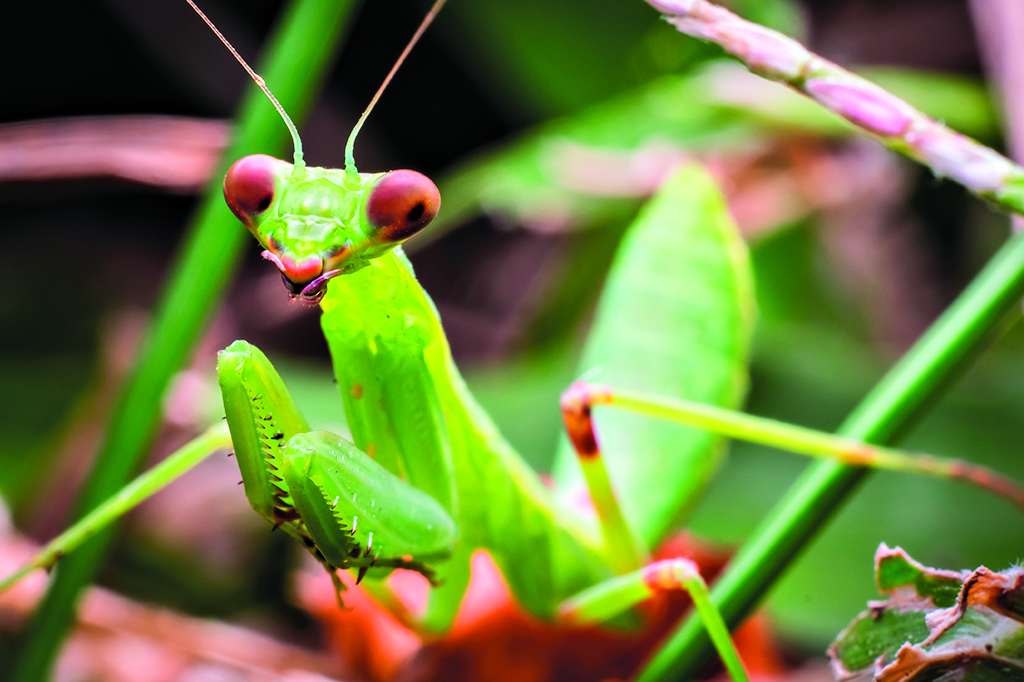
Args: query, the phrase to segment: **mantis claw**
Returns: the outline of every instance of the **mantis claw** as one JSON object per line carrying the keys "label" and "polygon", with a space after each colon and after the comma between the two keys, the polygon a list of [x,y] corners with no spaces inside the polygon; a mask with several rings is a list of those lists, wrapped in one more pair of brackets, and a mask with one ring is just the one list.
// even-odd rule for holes
{"label": "mantis claw", "polygon": [[340,610],[349,611],[353,609],[345,605],[342,595],[343,592],[347,591],[347,587],[337,574],[337,569],[326,564],[324,565],[331,577],[333,585],[335,589],[336,599]]}

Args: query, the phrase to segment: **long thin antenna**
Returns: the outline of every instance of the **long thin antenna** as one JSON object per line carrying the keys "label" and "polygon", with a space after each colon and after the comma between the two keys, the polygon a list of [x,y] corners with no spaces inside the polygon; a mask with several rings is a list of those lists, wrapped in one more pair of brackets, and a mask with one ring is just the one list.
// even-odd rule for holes
{"label": "long thin antenna", "polygon": [[294,164],[292,176],[297,179],[305,175],[305,170],[301,140],[296,127],[285,110],[267,86],[264,79],[254,71],[213,23],[192,0],[185,0],[205,22],[243,67],[260,89],[264,92],[283,119],[292,137],[294,152]]}
{"label": "long thin antenna", "polygon": [[425,17],[386,77],[354,127],[347,141],[345,152],[345,171],[348,176],[355,176],[355,181],[359,180],[354,161],[354,145],[355,139],[363,124],[397,71],[447,0],[436,0],[432,8]]}

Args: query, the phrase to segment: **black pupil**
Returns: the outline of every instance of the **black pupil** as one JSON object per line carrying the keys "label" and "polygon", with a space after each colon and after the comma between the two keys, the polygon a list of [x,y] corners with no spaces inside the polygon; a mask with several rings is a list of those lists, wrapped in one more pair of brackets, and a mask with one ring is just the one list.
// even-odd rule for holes
{"label": "black pupil", "polygon": [[408,212],[406,220],[409,222],[414,222],[420,219],[424,213],[425,207],[422,202],[416,205]]}
{"label": "black pupil", "polygon": [[257,212],[262,212],[266,210],[269,206],[272,200],[272,195],[268,194],[258,203],[257,208]]}

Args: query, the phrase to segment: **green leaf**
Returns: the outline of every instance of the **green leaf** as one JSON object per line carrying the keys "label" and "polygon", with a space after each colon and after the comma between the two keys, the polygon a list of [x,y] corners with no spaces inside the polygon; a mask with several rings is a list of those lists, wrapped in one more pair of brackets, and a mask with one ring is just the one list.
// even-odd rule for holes
{"label": "green leaf", "polygon": [[[648,185],[660,165],[686,155],[699,155],[712,148],[717,154],[762,148],[778,132],[843,138],[857,132],[848,122],[780,84],[764,81],[732,60],[716,60],[688,73],[665,75],[581,110],[534,127],[509,142],[462,162],[438,182],[446,207],[425,233],[410,245],[421,249],[426,243],[483,212],[509,222],[547,230],[587,227],[630,215],[639,200],[653,190]],[[962,133],[988,140],[998,136],[998,121],[982,82],[952,75],[888,68],[864,73]]]}
{"label": "green leaf", "polygon": [[411,244],[420,249],[428,241],[484,212],[517,224],[546,227],[584,227],[612,217],[631,216],[639,200],[651,191],[631,168],[631,163],[644,162],[649,175],[666,159],[678,159],[683,151],[731,149],[763,141],[763,128],[730,105],[726,110],[715,105],[713,80],[689,74],[666,76],[573,114],[541,124],[501,146],[466,160],[440,180],[439,185],[446,207],[430,227]]}
{"label": "green leaf", "polygon": [[919,642],[927,638],[929,631],[925,621],[925,613],[921,610],[902,612],[895,610],[883,610],[876,615],[871,612],[862,613],[837,639],[829,653],[843,664],[844,668],[851,671],[869,668],[879,656],[885,656],[886,661],[891,661],[898,649],[906,642]]}
{"label": "green leaf", "polygon": [[876,579],[880,589],[892,596],[885,602],[873,603],[844,630],[829,649],[834,671],[839,679],[870,673],[877,682],[927,682],[956,679],[965,682],[983,682],[1024,678],[1024,626],[1014,609],[1018,603],[1024,571],[1016,566],[997,574],[981,566],[973,572],[959,572],[928,568],[913,560],[900,548],[891,549],[882,544],[876,554]]}
{"label": "green leaf", "polygon": [[[745,391],[746,371],[754,314],[753,289],[747,252],[713,180],[698,166],[692,165],[672,174],[629,229],[613,264],[581,362],[580,373],[594,372],[590,380],[613,387],[627,388],[730,407],[737,407]],[[596,413],[597,435],[626,519],[645,544],[654,546],[684,515],[718,464],[722,450],[719,439],[701,431],[604,408]],[[565,443],[556,460],[555,477],[562,500],[578,499],[584,485],[574,454]]]}
{"label": "green leaf", "polygon": [[901,548],[889,549],[883,542],[876,554],[876,581],[879,591],[887,594],[896,592],[900,587],[912,587],[917,597],[930,599],[937,608],[947,608],[955,603],[963,582],[967,575],[956,572],[930,569],[913,560]]}

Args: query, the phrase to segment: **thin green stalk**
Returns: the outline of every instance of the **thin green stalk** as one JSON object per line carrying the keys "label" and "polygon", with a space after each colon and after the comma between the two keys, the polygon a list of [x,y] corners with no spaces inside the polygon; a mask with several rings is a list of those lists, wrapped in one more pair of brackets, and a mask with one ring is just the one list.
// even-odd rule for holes
{"label": "thin green stalk", "polygon": [[593,457],[580,456],[579,461],[597,514],[605,544],[605,554],[614,572],[620,574],[635,570],[649,559],[627,523],[623,514],[602,457],[598,455]]}
{"label": "thin green stalk", "polygon": [[34,570],[50,569],[61,559],[97,533],[218,450],[232,446],[227,424],[218,424],[167,457],[154,467],[137,478],[105,502],[94,509],[78,522],[45,545],[18,571],[0,582],[0,595]]}
{"label": "thin green stalk", "polygon": [[625,574],[636,570],[649,561],[646,550],[627,524],[607,471],[594,429],[591,406],[594,401],[590,386],[581,382],[576,382],[563,393],[560,401],[564,425],[576,454],[595,508],[604,540],[605,555],[615,574]]}
{"label": "thin green stalk", "polygon": [[[95,465],[77,503],[74,518],[80,518],[122,487],[135,471],[159,424],[161,398],[172,375],[184,362],[231,277],[247,235],[227,209],[221,197],[220,179],[230,162],[250,152],[281,153],[288,133],[270,103],[254,87],[240,110],[235,140],[228,150],[193,223],[155,313],[154,320],[136,366],[118,400]],[[263,74],[283,103],[301,121],[335,53],[356,0],[298,0],[290,5],[271,42]],[[27,640],[10,678],[16,682],[34,682],[47,679],[57,651],[74,618],[75,605],[81,591],[94,577],[116,528],[99,533],[68,558],[59,571],[27,632]]]}
{"label": "thin green stalk", "polygon": [[[1024,295],[1024,234],[1014,234],[959,297],[875,387],[840,427],[840,435],[875,443],[890,441],[931,403],[983,346]],[[712,600],[730,625],[741,623],[786,568],[870,471],[828,461],[810,466],[738,552],[711,592]],[[700,619],[691,617],[671,635],[638,676],[639,681],[692,679],[711,653],[711,643]]]}

